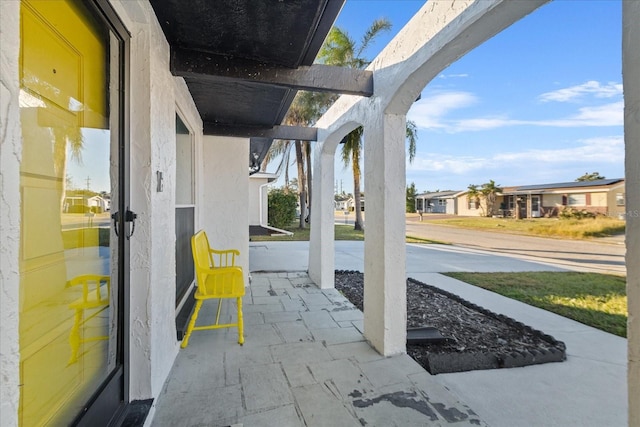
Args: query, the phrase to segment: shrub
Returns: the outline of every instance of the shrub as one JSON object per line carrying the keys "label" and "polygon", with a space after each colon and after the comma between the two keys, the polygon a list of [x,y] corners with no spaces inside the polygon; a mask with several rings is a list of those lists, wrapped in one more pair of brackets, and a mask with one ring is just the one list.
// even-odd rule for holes
{"label": "shrub", "polygon": [[268,195],[268,218],[269,225],[278,228],[283,228],[289,226],[294,220],[296,215],[297,195],[291,192],[286,192],[282,189],[272,189]]}
{"label": "shrub", "polygon": [[585,209],[579,210],[570,207],[566,207],[557,215],[562,219],[577,219],[594,218],[597,216],[594,213],[586,210]]}

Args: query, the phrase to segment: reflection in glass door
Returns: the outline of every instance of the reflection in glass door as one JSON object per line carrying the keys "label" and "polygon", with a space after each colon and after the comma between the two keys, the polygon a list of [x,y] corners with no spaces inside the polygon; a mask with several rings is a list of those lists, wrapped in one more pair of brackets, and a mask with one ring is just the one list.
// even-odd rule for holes
{"label": "reflection in glass door", "polygon": [[121,289],[118,273],[118,241],[110,228],[111,203],[118,197],[118,136],[116,131],[118,114],[117,87],[119,80],[111,65],[120,61],[111,51],[117,43],[103,23],[80,1],[41,1],[23,0],[21,4],[21,27],[20,104],[23,144],[21,171],[20,345],[21,359],[20,425],[67,425],[73,421],[100,387],[121,363],[121,341],[118,334],[118,295]]}

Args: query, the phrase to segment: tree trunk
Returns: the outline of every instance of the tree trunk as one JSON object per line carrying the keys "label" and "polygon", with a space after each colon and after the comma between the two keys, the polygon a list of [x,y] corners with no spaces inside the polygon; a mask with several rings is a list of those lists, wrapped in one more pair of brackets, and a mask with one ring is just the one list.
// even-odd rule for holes
{"label": "tree trunk", "polygon": [[304,160],[302,150],[302,145],[301,141],[297,140],[295,142],[298,177],[298,186],[300,205],[300,209],[299,228],[305,228],[306,206],[306,177],[304,169]]}
{"label": "tree trunk", "polygon": [[354,230],[363,230],[362,219],[361,200],[360,181],[360,177],[359,150],[352,150],[352,163],[354,183],[355,221],[354,226]]}
{"label": "tree trunk", "polygon": [[[304,144],[306,160],[306,165],[307,179],[306,184],[307,184],[308,216],[310,217],[310,214],[312,195],[312,178],[311,155],[311,146],[309,142],[305,140]],[[309,217],[308,220],[310,221]]]}

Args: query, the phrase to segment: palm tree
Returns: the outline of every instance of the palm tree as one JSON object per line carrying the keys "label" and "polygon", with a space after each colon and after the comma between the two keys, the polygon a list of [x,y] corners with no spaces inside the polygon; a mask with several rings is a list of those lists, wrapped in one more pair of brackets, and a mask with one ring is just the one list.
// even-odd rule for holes
{"label": "palm tree", "polygon": [[285,187],[284,190],[286,194],[289,190],[289,160],[291,148],[291,141],[285,140],[274,140],[263,160],[260,170],[265,171],[268,164],[272,161],[279,156],[284,156],[281,160],[281,165],[284,166]]}
{"label": "palm tree", "polygon": [[489,182],[481,185],[480,192],[485,199],[486,203],[486,216],[492,216],[495,212],[496,202],[497,198],[497,194],[502,192],[502,188],[496,184],[494,180],[489,180]]}
{"label": "palm tree", "polygon": [[354,191],[354,201],[355,219],[354,230],[362,230],[362,215],[361,202],[360,179],[361,175],[360,164],[360,156],[362,145],[362,138],[363,128],[360,126],[348,134],[345,138],[341,153],[343,163],[345,168],[352,164]]}
{"label": "palm tree", "polygon": [[[301,213],[300,217],[299,228],[305,228],[305,219],[308,219],[308,211],[307,207],[310,206],[311,194],[311,147],[308,141],[295,140],[294,142],[298,174],[299,192],[299,200]],[[328,95],[305,91],[301,91],[296,95],[284,121],[286,125],[307,126],[312,125],[315,120],[319,117],[323,108],[323,104],[321,100],[326,99]]]}
{"label": "palm tree", "polygon": [[468,186],[467,195],[467,199],[471,207],[472,202],[476,210],[479,207],[480,203],[480,197],[481,193],[477,185],[471,184]]}
{"label": "palm tree", "polygon": [[[375,38],[384,31],[388,31],[391,27],[391,23],[387,19],[383,18],[374,21],[364,35],[358,47],[346,32],[336,26],[332,28],[317,58],[324,64],[356,68],[364,68],[371,62],[362,56],[364,51]],[[362,230],[361,196],[360,185],[360,179],[361,175],[360,164],[363,131],[362,127],[358,127],[346,136],[342,148],[341,155],[345,168],[351,164],[353,172],[354,184],[355,219],[354,230]],[[416,123],[407,120],[406,129],[406,137],[409,144],[408,146],[409,162],[413,161],[416,152],[417,130]]]}
{"label": "palm tree", "polygon": [[484,216],[492,216],[495,212],[496,202],[498,193],[502,193],[502,188],[497,185],[494,180],[488,180],[490,181],[479,186],[473,184],[468,186],[467,194],[467,198],[470,203],[474,203],[476,208],[480,207],[484,209],[481,204],[481,198],[484,198],[485,202],[486,211],[482,211]]}

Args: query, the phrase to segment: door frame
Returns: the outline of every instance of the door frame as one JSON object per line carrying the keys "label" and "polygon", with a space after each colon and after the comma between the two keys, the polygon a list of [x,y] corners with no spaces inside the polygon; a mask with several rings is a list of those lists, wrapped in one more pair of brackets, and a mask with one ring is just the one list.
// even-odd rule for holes
{"label": "door frame", "polygon": [[[118,239],[118,281],[117,304],[119,308],[117,312],[117,332],[118,349],[116,359],[117,366],[89,400],[74,421],[72,425],[91,426],[111,424],[122,416],[130,399],[129,393],[130,363],[129,317],[130,313],[130,285],[129,281],[130,261],[129,241],[126,237],[128,226],[125,221],[125,215],[120,215],[115,225],[120,232]],[[131,35],[122,21],[108,0],[91,0],[85,4],[94,11],[96,16],[118,41],[118,88],[119,94],[117,107],[110,112],[117,114],[118,162],[118,189],[119,197],[116,205],[111,206],[111,211],[125,212],[130,205],[130,140],[130,102],[129,95],[130,79],[129,60]]]}

